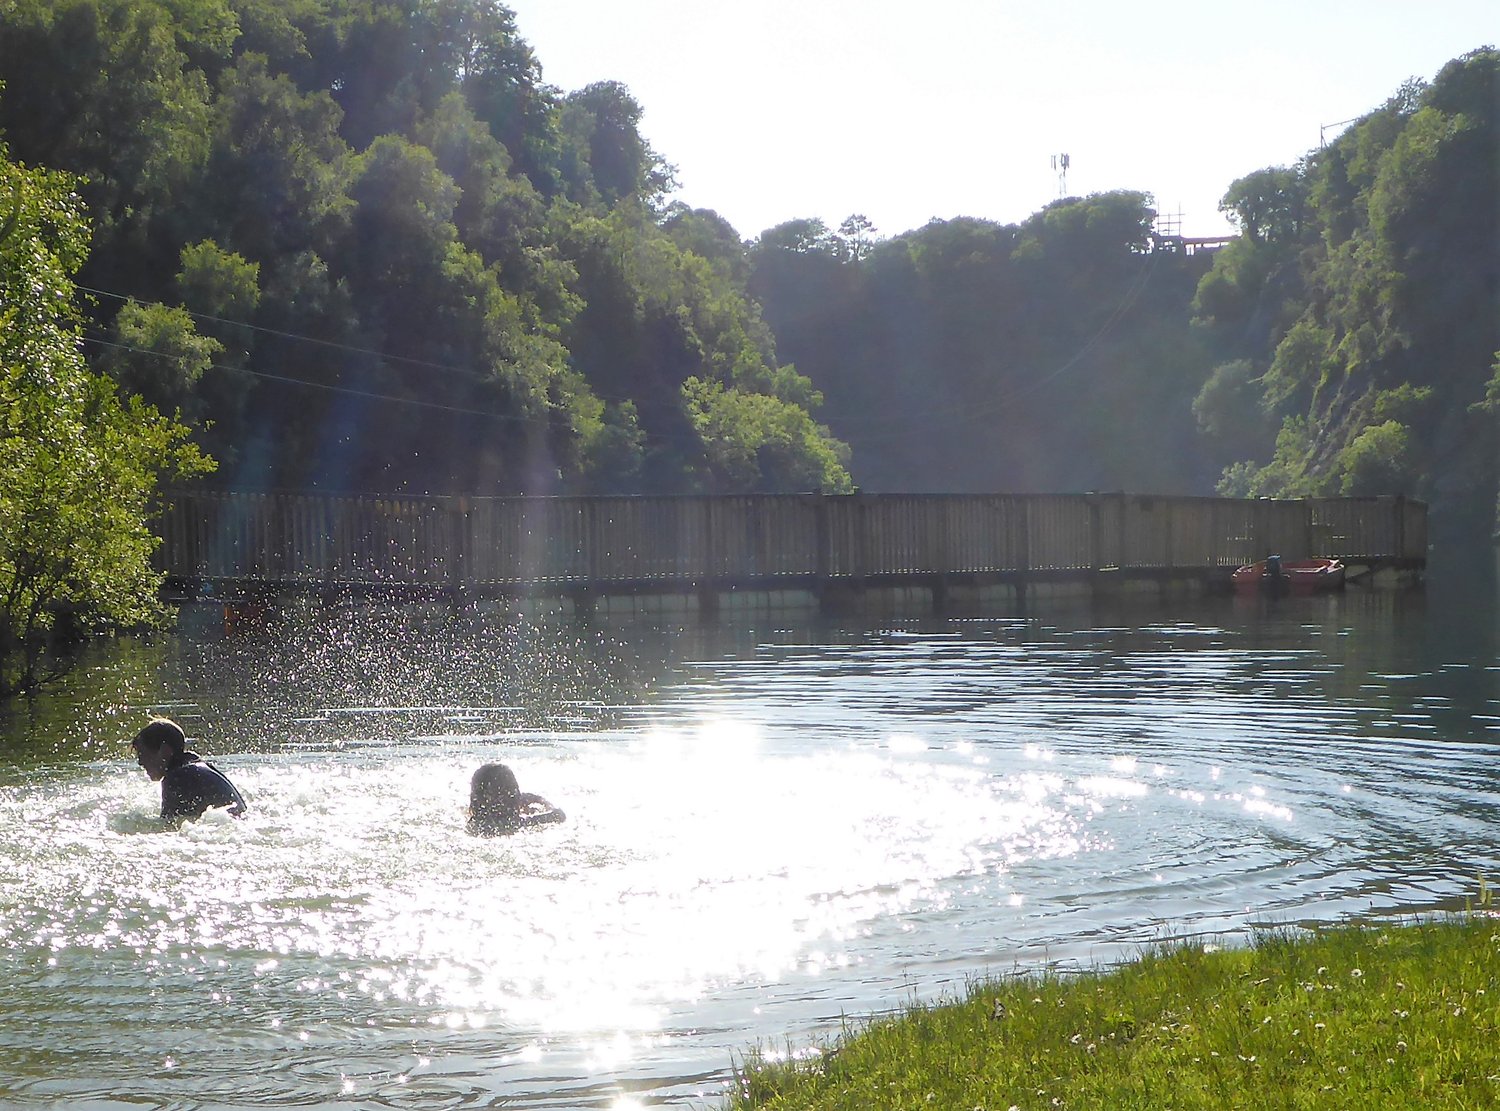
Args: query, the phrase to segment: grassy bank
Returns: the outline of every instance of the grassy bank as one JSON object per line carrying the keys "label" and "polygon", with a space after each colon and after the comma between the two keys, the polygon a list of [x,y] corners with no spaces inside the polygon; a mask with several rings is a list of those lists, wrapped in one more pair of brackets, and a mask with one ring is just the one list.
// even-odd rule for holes
{"label": "grassy bank", "polygon": [[1313,935],[1281,933],[1261,937],[1246,950],[1190,946],[1152,954],[1113,971],[1064,978],[1048,975],[973,985],[964,999],[849,1029],[837,1045],[815,1059],[773,1062],[753,1056],[738,1073],[729,1108],[828,1109],[1124,1109],[1357,1108],[1368,1111],[1402,1108],[1500,1108],[1500,918],[1478,915],[1386,927],[1337,927]]}

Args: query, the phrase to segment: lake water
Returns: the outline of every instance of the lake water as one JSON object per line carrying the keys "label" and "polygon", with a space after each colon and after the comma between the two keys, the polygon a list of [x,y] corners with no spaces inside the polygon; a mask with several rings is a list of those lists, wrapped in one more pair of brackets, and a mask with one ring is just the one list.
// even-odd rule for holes
{"label": "lake water", "polygon": [[[731,1064],[753,1046],[793,1052],[837,1033],[841,1021],[959,993],[976,976],[1111,963],[1172,938],[1241,942],[1252,928],[1453,909],[1500,872],[1500,680],[1492,577],[1433,578],[1424,591],[1296,599],[1052,604],[981,619],[823,623],[785,616],[720,627],[471,621],[458,628],[431,612],[341,610],[278,638],[223,635],[215,610],[190,610],[176,639],[102,649],[60,689],[0,717],[0,1099],[6,1106],[221,1107],[338,1103],[361,1107],[716,1107]],[[251,801],[245,821],[213,814],[177,833],[157,830],[158,789],[135,767],[125,742],[153,711],[173,714]],[[493,759],[569,812],[567,824],[486,841],[463,833],[468,776]]]}

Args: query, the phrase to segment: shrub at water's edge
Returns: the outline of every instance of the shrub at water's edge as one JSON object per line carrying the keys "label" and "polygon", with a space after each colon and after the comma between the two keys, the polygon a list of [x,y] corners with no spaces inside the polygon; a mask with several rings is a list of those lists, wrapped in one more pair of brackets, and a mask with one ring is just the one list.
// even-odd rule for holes
{"label": "shrub at water's edge", "polygon": [[798,1060],[772,1060],[755,1053],[736,1074],[727,1107],[803,1109],[928,1107],[1006,1109],[1081,1108],[1423,1108],[1500,1106],[1500,919],[1479,914],[1396,926],[1338,926],[1307,935],[1289,931],[1264,934],[1249,948],[1221,950],[1200,943],[1165,949],[1110,971],[1065,978],[1047,974],[972,985],[961,1002],[912,1008],[902,1015],[851,1028],[829,1051]]}
{"label": "shrub at water's edge", "polygon": [[147,525],[161,477],[199,474],[213,466],[186,438],[188,429],[135,398],[122,402],[110,380],[87,372],[80,349],[72,277],[88,250],[86,219],[68,176],[12,164],[0,145],[0,194],[10,209],[0,220],[0,699],[31,689],[59,671],[59,663],[44,664],[44,649],[65,631],[69,638],[111,629],[151,625],[160,619],[159,579],[149,557],[157,542]]}

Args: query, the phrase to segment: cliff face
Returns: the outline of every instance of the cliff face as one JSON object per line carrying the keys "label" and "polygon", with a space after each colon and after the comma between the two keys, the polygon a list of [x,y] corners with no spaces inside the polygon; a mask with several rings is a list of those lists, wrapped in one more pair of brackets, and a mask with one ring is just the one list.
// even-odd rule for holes
{"label": "cliff face", "polygon": [[1500,337],[1500,54],[1487,47],[1448,64],[1430,84],[1412,84],[1293,168],[1261,171],[1235,182],[1226,198],[1245,234],[1220,256],[1198,289],[1196,310],[1221,360],[1242,360],[1240,394],[1222,389],[1199,396],[1205,412],[1243,427],[1262,414],[1269,451],[1227,470],[1220,489],[1237,494],[1354,494],[1408,492],[1432,501],[1436,526],[1474,533],[1489,528],[1496,497],[1496,363]]}

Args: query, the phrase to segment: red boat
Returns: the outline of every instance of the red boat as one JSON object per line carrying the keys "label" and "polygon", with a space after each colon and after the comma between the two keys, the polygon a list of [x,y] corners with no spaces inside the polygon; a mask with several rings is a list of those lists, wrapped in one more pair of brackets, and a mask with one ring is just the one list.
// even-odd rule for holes
{"label": "red boat", "polygon": [[1328,558],[1297,560],[1283,560],[1276,555],[1264,560],[1242,566],[1232,573],[1234,592],[1242,594],[1269,593],[1287,593],[1306,594],[1341,589],[1345,582],[1345,568],[1340,560]]}

